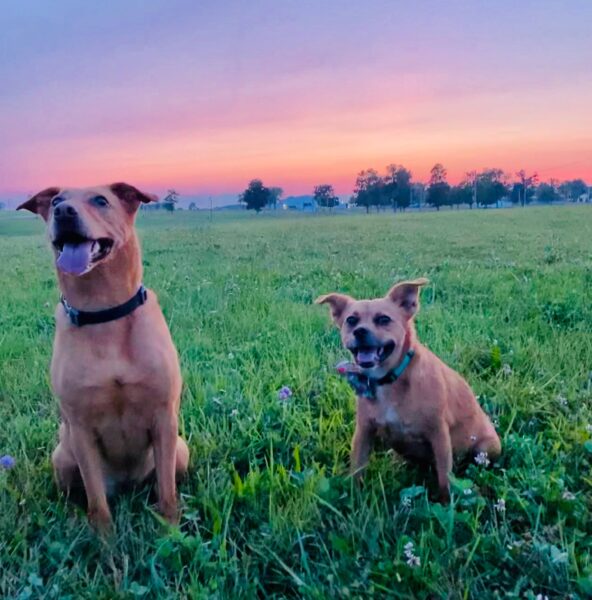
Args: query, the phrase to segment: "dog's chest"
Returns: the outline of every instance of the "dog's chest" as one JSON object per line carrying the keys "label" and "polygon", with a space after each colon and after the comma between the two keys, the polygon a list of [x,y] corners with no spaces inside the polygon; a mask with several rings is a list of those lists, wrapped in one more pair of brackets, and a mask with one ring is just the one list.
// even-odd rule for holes
{"label": "dog's chest", "polygon": [[363,399],[368,403],[365,407],[366,417],[375,435],[381,442],[406,458],[413,460],[430,460],[431,456],[430,445],[415,422],[411,417],[410,410],[391,399],[387,399],[378,394],[374,400]]}
{"label": "dog's chest", "polygon": [[412,431],[408,423],[403,420],[398,411],[394,407],[390,406],[383,409],[375,420],[375,427],[379,436],[383,438],[387,441],[399,441],[403,442],[412,435]]}
{"label": "dog's chest", "polygon": [[416,429],[409,413],[403,403],[396,400],[379,390],[375,398],[367,401],[369,403],[367,407],[369,419],[378,435],[387,441],[405,443],[411,443],[421,436]]}

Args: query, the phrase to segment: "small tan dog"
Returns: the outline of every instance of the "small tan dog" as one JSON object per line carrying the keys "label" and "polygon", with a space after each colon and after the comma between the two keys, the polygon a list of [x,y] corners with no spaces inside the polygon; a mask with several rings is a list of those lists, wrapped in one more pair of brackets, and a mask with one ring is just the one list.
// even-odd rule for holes
{"label": "small tan dog", "polygon": [[18,207],[41,215],[45,221],[56,259],[57,272],[62,298],[56,309],[56,331],[51,369],[52,388],[59,398],[62,419],[58,444],[52,457],[56,480],[65,494],[86,492],[89,522],[101,530],[112,525],[107,495],[120,484],[142,482],[156,472],[160,511],[171,523],[177,520],[176,478],[186,473],[189,455],[187,445],[178,435],[178,415],[182,382],[176,351],[155,294],[142,286],[142,266],[139,243],[134,228],[135,215],[140,205],[156,199],[123,182],[111,185],[80,189],[48,188]]}
{"label": "small tan dog", "polygon": [[351,467],[354,474],[359,475],[367,464],[374,437],[378,436],[405,457],[414,460],[435,462],[441,500],[447,502],[450,497],[449,475],[453,462],[453,453],[475,453],[483,463],[495,458],[502,452],[499,438],[491,422],[479,405],[467,382],[418,341],[413,319],[419,308],[419,289],[428,282],[425,278],[396,284],[383,299],[356,300],[346,295],[335,293],[319,297],[317,303],[330,305],[333,320],[340,329],[343,344],[354,356],[356,366],[349,370],[349,379],[358,393],[356,425],[352,446]]}

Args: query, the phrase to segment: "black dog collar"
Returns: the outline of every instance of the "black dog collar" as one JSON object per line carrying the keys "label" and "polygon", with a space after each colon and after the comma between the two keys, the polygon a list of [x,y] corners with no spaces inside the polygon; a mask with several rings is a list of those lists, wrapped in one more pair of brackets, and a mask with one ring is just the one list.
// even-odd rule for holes
{"label": "black dog collar", "polygon": [[85,311],[79,310],[69,305],[63,295],[60,300],[73,326],[80,327],[87,325],[104,323],[119,319],[130,314],[147,301],[147,290],[142,284],[135,295],[130,299],[124,303],[108,309],[97,311]]}

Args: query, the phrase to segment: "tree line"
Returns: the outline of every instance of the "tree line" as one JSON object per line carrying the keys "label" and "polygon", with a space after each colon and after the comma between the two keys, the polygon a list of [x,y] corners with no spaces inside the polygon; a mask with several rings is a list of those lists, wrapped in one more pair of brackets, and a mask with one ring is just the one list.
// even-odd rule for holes
{"label": "tree line", "polygon": [[[471,208],[498,205],[503,199],[517,205],[525,206],[534,201],[549,203],[559,200],[576,201],[588,192],[588,186],[581,178],[561,182],[555,179],[540,183],[537,173],[528,173],[524,170],[517,171],[513,177],[501,169],[493,168],[467,172],[459,185],[449,185],[447,178],[447,171],[441,163],[436,163],[431,170],[428,183],[414,182],[411,171],[402,165],[388,164],[383,175],[373,168],[360,171],[357,176],[352,196],[349,201],[353,205],[365,208],[368,213],[373,206],[378,210],[390,208],[395,211],[425,205],[437,208],[467,205]],[[261,180],[253,179],[239,197],[239,202],[244,203],[247,209],[259,212],[267,206],[276,207],[283,193],[281,188],[264,186]],[[319,206],[331,209],[340,203],[332,185],[321,184],[314,187],[312,196]]]}

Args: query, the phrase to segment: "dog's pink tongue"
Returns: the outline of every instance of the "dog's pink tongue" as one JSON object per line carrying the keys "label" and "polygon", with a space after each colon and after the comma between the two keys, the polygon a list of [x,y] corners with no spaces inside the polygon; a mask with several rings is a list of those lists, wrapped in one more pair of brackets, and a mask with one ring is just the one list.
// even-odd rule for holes
{"label": "dog's pink tongue", "polygon": [[360,350],[357,354],[356,359],[358,363],[368,363],[376,361],[377,357],[377,354],[375,350],[369,351],[364,351]]}
{"label": "dog's pink tongue", "polygon": [[63,249],[57,260],[57,267],[63,272],[75,275],[80,275],[86,271],[91,261],[91,255],[92,241],[88,241],[76,244],[70,243],[64,244]]}

